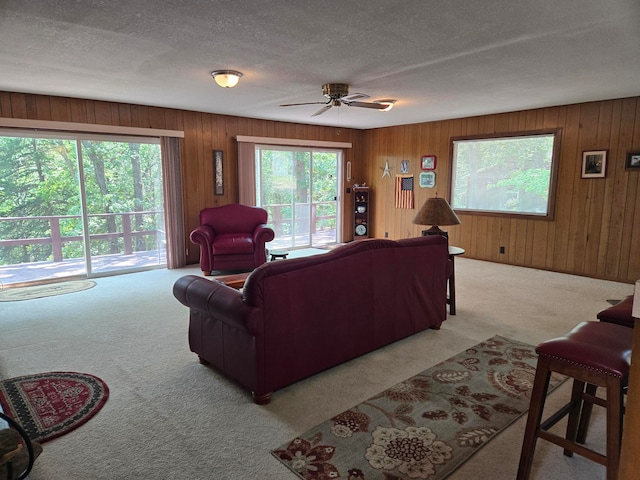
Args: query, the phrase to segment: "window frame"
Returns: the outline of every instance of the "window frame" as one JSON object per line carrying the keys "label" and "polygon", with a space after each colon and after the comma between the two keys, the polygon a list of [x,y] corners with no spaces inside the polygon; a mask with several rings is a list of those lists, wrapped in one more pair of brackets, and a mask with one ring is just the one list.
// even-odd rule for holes
{"label": "window frame", "polygon": [[[543,129],[496,133],[490,134],[481,134],[450,137],[449,174],[449,185],[451,205],[454,210],[459,214],[479,216],[488,216],[505,218],[528,219],[553,221],[555,217],[555,211],[557,191],[557,182],[560,158],[562,134],[562,128],[553,128],[551,129]],[[508,139],[516,137],[523,137],[540,136],[542,135],[554,135],[554,140],[551,161],[551,165],[547,206],[547,213],[543,214],[508,212],[459,208],[454,207],[453,203],[454,187],[454,166],[455,162],[454,155],[455,148],[454,147],[455,142],[463,141]]]}

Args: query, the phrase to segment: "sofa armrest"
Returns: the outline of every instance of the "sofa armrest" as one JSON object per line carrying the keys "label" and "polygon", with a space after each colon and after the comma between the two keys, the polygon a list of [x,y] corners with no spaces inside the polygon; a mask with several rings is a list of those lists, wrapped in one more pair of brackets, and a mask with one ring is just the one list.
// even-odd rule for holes
{"label": "sofa armrest", "polygon": [[216,321],[220,321],[234,328],[256,335],[262,333],[262,322],[256,321],[257,315],[256,310],[244,303],[240,292],[219,282],[192,275],[180,277],[174,284],[173,293],[176,299],[193,311],[199,312]]}

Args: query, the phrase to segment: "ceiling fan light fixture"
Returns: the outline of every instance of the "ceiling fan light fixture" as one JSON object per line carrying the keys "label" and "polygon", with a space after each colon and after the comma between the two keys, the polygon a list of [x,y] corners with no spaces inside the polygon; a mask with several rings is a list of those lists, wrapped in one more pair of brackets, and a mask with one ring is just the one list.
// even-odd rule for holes
{"label": "ceiling fan light fixture", "polygon": [[243,75],[241,72],[233,70],[218,70],[211,72],[211,74],[215,81],[220,87],[225,88],[231,88],[237,85],[240,79]]}
{"label": "ceiling fan light fixture", "polygon": [[391,110],[394,106],[397,101],[396,99],[381,99],[379,100],[374,100],[374,103],[380,104],[381,106],[382,107],[378,110],[385,112]]}

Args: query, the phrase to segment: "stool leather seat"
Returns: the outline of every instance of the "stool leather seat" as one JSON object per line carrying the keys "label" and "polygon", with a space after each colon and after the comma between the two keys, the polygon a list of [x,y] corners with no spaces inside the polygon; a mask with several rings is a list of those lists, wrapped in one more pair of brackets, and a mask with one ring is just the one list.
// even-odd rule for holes
{"label": "stool leather seat", "polygon": [[631,353],[631,342],[632,336],[628,328],[620,325],[607,323],[604,329],[602,324],[595,322],[583,322],[574,327],[567,335],[546,341],[536,347],[536,353],[551,356],[580,365],[583,368],[590,368],[612,376],[621,377],[628,376]]}
{"label": "stool leather seat", "polygon": [[614,323],[625,326],[630,328],[634,328],[634,320],[632,313],[634,295],[625,296],[620,302],[601,311],[597,314],[597,318],[602,322]]}

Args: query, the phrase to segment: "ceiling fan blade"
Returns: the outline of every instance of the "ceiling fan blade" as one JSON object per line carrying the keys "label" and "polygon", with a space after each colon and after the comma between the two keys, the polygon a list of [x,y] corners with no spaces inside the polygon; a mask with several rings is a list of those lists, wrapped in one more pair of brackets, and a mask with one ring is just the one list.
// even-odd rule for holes
{"label": "ceiling fan blade", "polygon": [[364,108],[368,108],[380,110],[382,110],[387,107],[386,106],[379,103],[367,102],[349,102],[345,105]]}
{"label": "ceiling fan blade", "polygon": [[341,101],[347,103],[362,99],[369,98],[369,95],[361,93],[352,93],[354,94],[347,95],[340,98]]}
{"label": "ceiling fan blade", "polygon": [[312,105],[317,104],[321,104],[325,105],[329,103],[330,102],[305,102],[307,103],[284,104],[279,105],[282,107],[295,106]]}
{"label": "ceiling fan blade", "polygon": [[326,112],[327,111],[333,106],[331,105],[326,105],[312,115],[310,116],[314,117]]}

